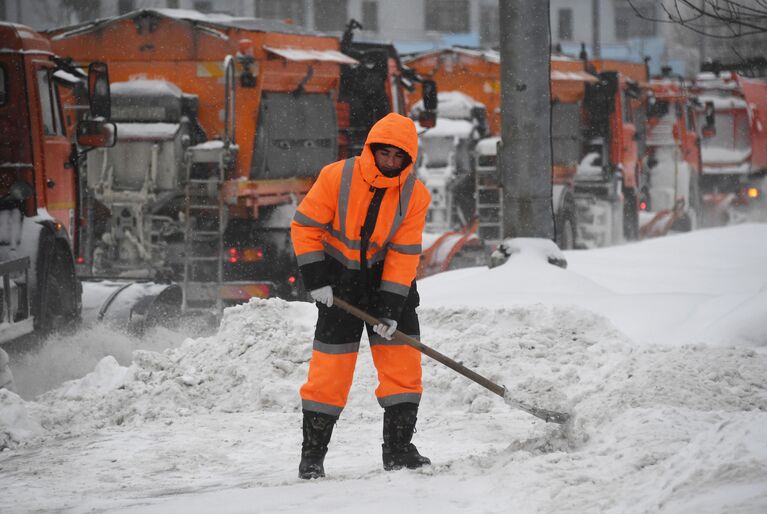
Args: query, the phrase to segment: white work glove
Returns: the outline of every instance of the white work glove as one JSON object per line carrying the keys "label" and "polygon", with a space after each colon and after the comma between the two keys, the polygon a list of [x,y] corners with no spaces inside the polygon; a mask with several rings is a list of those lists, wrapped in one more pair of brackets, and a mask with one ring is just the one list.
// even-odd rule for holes
{"label": "white work glove", "polygon": [[321,303],[330,308],[333,304],[333,291],[331,286],[329,285],[310,291],[310,295],[315,302]]}
{"label": "white work glove", "polygon": [[385,339],[390,340],[396,330],[398,325],[397,321],[386,318],[380,318],[381,323],[373,326],[373,331]]}

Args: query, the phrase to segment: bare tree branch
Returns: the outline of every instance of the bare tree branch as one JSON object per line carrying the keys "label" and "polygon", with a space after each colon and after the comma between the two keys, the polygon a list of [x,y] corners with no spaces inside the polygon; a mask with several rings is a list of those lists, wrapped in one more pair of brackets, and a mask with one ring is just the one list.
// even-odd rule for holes
{"label": "bare tree branch", "polygon": [[[652,22],[677,24],[699,34],[718,39],[730,39],[757,34],[767,33],[767,0],[648,0],[626,0],[638,17]],[[646,8],[651,2],[660,6],[660,11],[664,13],[664,17],[660,18],[647,13]]]}

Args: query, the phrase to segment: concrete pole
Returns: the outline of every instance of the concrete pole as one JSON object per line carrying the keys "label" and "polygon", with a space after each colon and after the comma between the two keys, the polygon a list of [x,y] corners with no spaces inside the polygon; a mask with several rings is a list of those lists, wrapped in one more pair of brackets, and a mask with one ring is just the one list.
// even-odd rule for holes
{"label": "concrete pole", "polygon": [[601,56],[601,41],[600,34],[601,30],[600,23],[600,0],[591,0],[592,20],[592,55],[594,59],[599,59]]}
{"label": "concrete pole", "polygon": [[552,164],[550,138],[551,127],[550,82],[550,45],[549,0],[500,0],[501,104],[501,130],[502,142],[499,154],[499,168],[503,189],[504,207],[503,211],[504,237],[527,237],[554,238],[554,227],[552,209]]}

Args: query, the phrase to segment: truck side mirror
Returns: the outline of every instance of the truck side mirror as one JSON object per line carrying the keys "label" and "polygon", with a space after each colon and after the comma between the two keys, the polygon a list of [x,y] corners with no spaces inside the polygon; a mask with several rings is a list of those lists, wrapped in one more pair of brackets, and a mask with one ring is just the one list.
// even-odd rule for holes
{"label": "truck side mirror", "polygon": [[436,82],[432,80],[424,80],[422,83],[422,97],[425,111],[436,112],[438,107],[438,94]]}
{"label": "truck side mirror", "polygon": [[422,80],[422,97],[423,109],[418,115],[418,122],[422,127],[431,128],[436,125],[436,118],[438,103],[436,82],[432,80]]}
{"label": "truck side mirror", "polygon": [[715,109],[713,101],[706,101],[705,104],[704,114],[705,116],[705,123],[702,129],[702,135],[704,139],[710,138],[716,135],[715,113]]}
{"label": "truck side mirror", "polygon": [[110,87],[107,63],[96,61],[90,64],[88,70],[88,87],[90,107],[92,117],[97,117],[107,119],[111,118],[111,106]]}
{"label": "truck side mirror", "polygon": [[76,129],[76,139],[79,146],[87,148],[102,147],[113,147],[116,143],[117,137],[117,129],[115,123],[89,119],[85,119],[78,122]]}

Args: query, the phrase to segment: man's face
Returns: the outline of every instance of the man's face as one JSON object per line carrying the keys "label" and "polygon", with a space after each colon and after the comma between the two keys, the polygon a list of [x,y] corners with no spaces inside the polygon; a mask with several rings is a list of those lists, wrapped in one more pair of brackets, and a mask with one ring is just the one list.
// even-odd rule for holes
{"label": "man's face", "polygon": [[384,174],[397,172],[402,170],[403,165],[407,157],[406,152],[399,148],[392,146],[385,146],[375,151],[374,156],[376,165]]}

